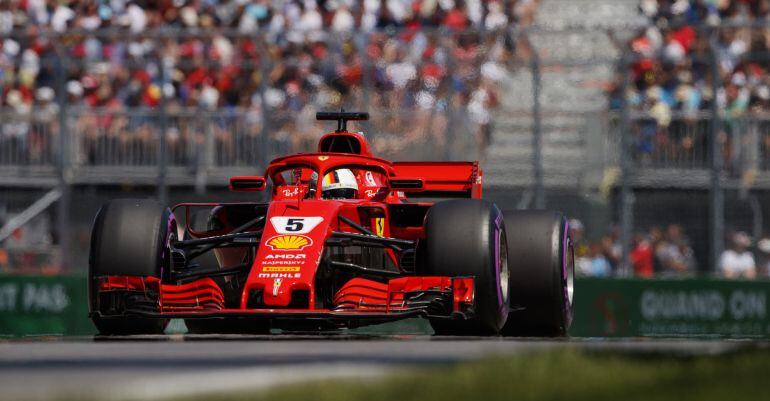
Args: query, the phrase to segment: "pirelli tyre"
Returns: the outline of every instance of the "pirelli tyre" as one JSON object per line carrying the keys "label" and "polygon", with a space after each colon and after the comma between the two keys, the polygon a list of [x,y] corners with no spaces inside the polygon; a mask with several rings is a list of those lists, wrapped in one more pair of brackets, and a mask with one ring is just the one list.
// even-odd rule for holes
{"label": "pirelli tyre", "polygon": [[474,199],[460,199],[440,202],[430,208],[425,219],[426,240],[422,250],[420,274],[442,276],[473,276],[475,286],[475,303],[473,316],[467,320],[457,319],[453,320],[437,319],[430,322],[437,335],[497,335],[504,325],[508,315],[508,268],[506,242],[506,232],[502,214],[495,205],[485,201]]}
{"label": "pirelli tyre", "polygon": [[507,336],[556,337],[566,335],[572,319],[572,306],[574,275],[574,258],[567,218],[559,212],[539,210],[503,212],[506,225],[509,229],[507,237],[509,272],[510,313],[502,333]]}
{"label": "pirelli tyre", "polygon": [[168,274],[169,259],[168,244],[176,234],[176,221],[170,209],[153,200],[145,199],[115,199],[104,204],[97,214],[92,231],[89,261],[89,298],[91,313],[93,323],[101,335],[158,334],[163,332],[168,322],[166,319],[153,319],[122,316],[124,303],[111,298],[96,299],[101,295],[94,289],[100,276],[133,276],[165,278]]}

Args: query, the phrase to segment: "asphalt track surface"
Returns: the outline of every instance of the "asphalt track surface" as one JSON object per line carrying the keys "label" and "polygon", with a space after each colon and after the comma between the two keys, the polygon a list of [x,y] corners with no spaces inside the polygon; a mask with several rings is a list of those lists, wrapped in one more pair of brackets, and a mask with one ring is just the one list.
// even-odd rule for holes
{"label": "asphalt track surface", "polygon": [[354,380],[366,380],[398,368],[440,365],[487,357],[540,351],[562,347],[574,347],[597,352],[616,351],[636,353],[695,354],[717,354],[755,346],[769,347],[770,342],[738,341],[655,339],[612,340],[600,339],[544,340],[415,336],[330,335],[206,336],[170,335],[117,338],[58,338],[0,342],[0,400],[90,399],[94,400],[155,399],[231,391],[258,391],[272,385],[292,383],[312,379],[347,378]]}

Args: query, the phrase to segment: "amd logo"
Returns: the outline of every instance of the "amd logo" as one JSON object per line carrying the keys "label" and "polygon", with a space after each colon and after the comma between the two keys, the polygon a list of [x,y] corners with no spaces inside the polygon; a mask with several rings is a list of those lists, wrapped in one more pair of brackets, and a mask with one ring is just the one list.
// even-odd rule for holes
{"label": "amd logo", "polygon": [[267,259],[306,259],[306,255],[304,254],[269,254],[264,258]]}

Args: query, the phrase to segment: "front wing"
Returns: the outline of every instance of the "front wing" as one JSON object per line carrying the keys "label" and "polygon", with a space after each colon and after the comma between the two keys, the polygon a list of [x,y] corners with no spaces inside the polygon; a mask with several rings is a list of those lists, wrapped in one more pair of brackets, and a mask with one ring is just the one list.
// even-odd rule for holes
{"label": "front wing", "polygon": [[336,292],[331,308],[296,309],[284,308],[264,308],[252,309],[226,308],[224,293],[212,278],[203,278],[184,284],[163,284],[156,277],[116,276],[105,276],[97,279],[98,305],[94,305],[92,314],[107,318],[112,317],[138,316],[156,318],[182,318],[186,319],[223,317],[246,318],[292,318],[303,319],[387,321],[419,316],[434,319],[467,319],[473,316],[475,295],[474,279],[470,277],[409,276],[391,279],[387,283],[361,278],[351,279]]}

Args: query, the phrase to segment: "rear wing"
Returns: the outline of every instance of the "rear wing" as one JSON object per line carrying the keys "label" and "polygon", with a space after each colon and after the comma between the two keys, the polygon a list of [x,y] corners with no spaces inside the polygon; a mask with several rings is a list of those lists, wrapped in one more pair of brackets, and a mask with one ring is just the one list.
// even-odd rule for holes
{"label": "rear wing", "polygon": [[394,162],[395,177],[420,177],[424,182],[422,191],[408,193],[409,197],[438,198],[482,198],[482,172],[477,161],[471,162],[413,162]]}

